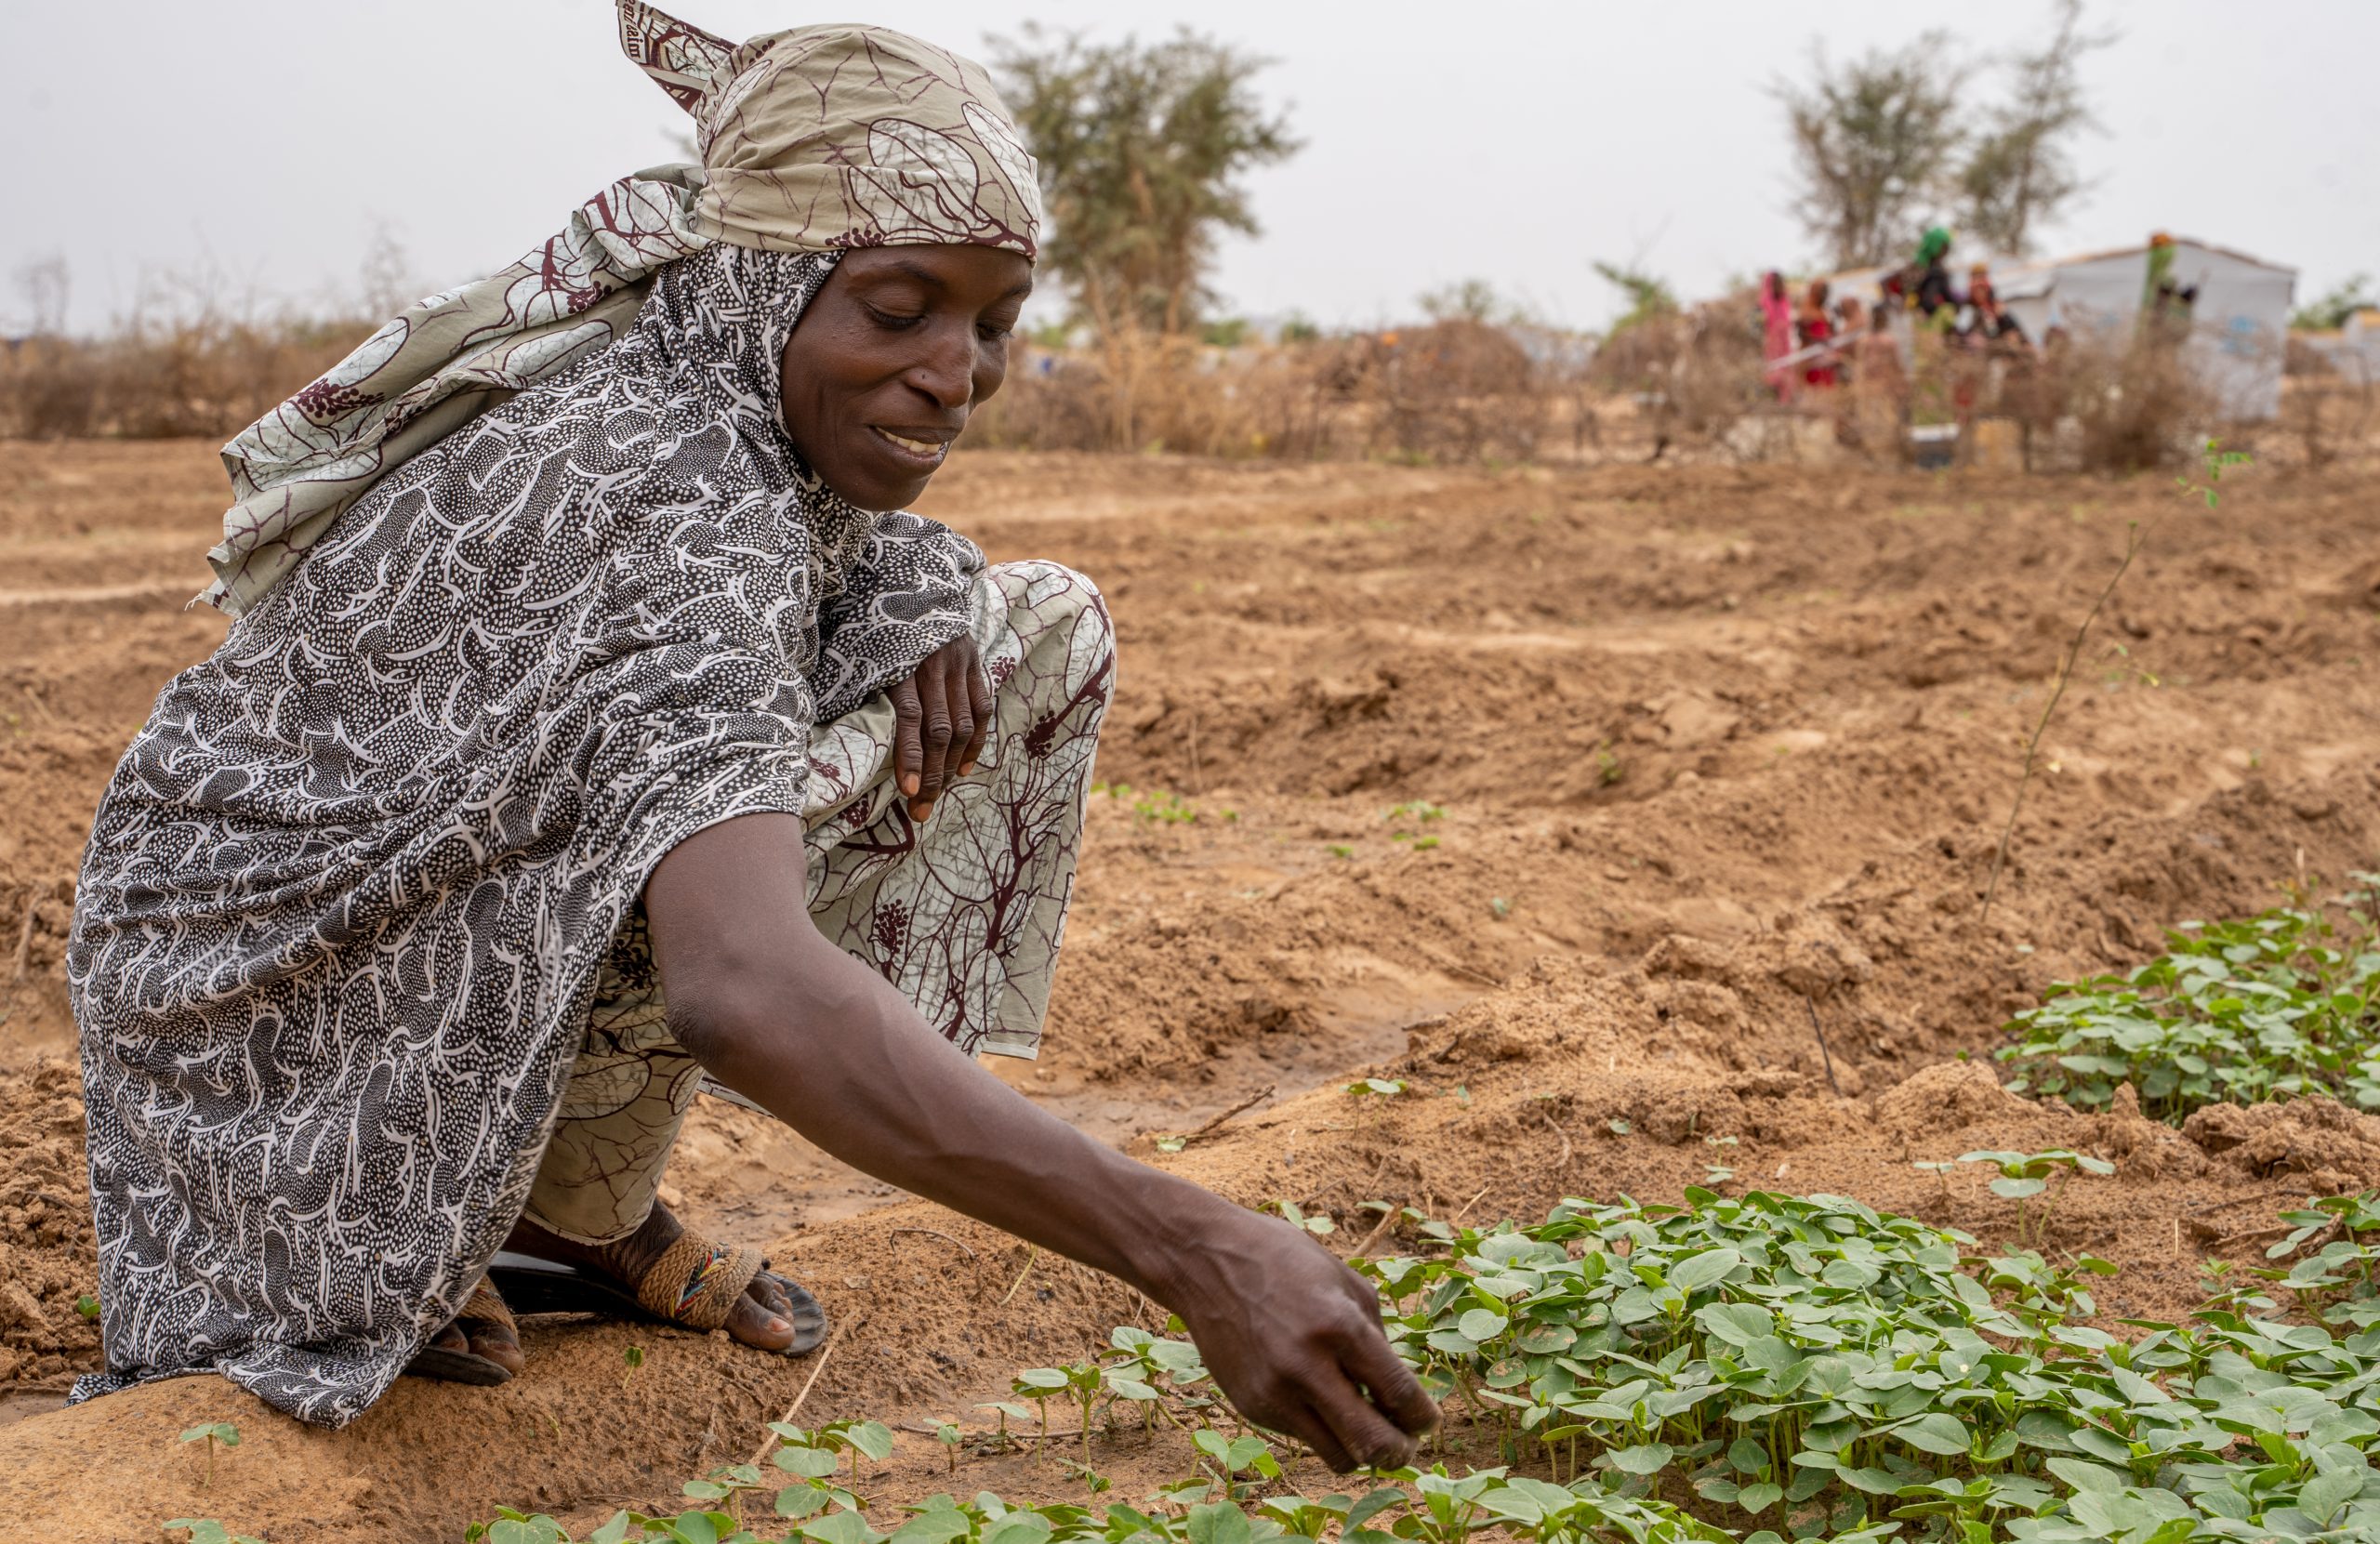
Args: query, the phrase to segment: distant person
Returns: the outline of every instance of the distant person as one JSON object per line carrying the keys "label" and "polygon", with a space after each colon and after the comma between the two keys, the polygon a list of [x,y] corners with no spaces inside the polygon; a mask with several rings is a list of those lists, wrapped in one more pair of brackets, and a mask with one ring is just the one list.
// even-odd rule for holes
{"label": "distant person", "polygon": [[730,43],[623,0],[622,45],[703,127],[704,165],[623,178],[519,265],[424,302],[232,444],[238,491],[208,596],[238,617],[218,653],[168,683],[102,798],[78,886],[67,968],[83,1057],[106,1370],[77,1384],[78,1400],[169,1375],[217,1371],[299,1419],[342,1426],[406,1373],[493,1385],[522,1372],[512,1305],[648,1317],[783,1354],[815,1349],[826,1328],[817,1300],[748,1247],[699,1237],[658,1199],[665,1165],[697,1089],[726,1089],[860,1169],[1113,1274],[1183,1315],[1224,1392],[1255,1422],[1296,1434],[1335,1466],[1405,1464],[1435,1408],[1382,1335],[1376,1290],[1297,1229],[1122,1155],[1014,1094],[971,1053],[1031,1054],[1041,1034],[1115,656],[1108,614],[1088,579],[1051,561],[988,564],[974,544],[909,508],[1003,376],[1043,226],[1034,164],[981,66],[897,32],[827,24]]}
{"label": "distant person", "polygon": [[1986,265],[1975,264],[1970,271],[1967,302],[1968,313],[1961,333],[1971,341],[2006,352],[2026,347],[2030,343],[2018,320],[2000,303]]}
{"label": "distant person", "polygon": [[1924,232],[1916,255],[1916,275],[1910,288],[1911,306],[1930,322],[1941,317],[1945,326],[1962,303],[1951,285],[1946,259],[1953,242],[1949,229],[1936,225]]}
{"label": "distant person", "polygon": [[1830,288],[1825,280],[1815,280],[1808,285],[1795,317],[1795,341],[1800,350],[1819,350],[1803,367],[1803,383],[1813,389],[1831,389],[1838,384],[1837,365],[1831,350],[1825,347],[1834,336],[1834,327],[1828,310]]}
{"label": "distant person", "polygon": [[1793,351],[1793,306],[1782,273],[1772,270],[1764,276],[1757,292],[1763,325],[1763,352],[1765,371],[1769,387],[1782,400],[1792,396],[1791,368],[1779,363]]}

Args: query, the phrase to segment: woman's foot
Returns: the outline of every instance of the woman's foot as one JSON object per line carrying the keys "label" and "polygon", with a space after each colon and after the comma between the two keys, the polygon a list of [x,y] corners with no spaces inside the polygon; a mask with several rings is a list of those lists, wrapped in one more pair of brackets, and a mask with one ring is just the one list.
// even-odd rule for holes
{"label": "woman's foot", "polygon": [[500,1300],[495,1300],[493,1288],[483,1283],[457,1316],[430,1339],[431,1348],[466,1353],[489,1360],[516,1377],[526,1364],[510,1317],[501,1313]]}
{"label": "woman's foot", "polygon": [[[643,1224],[631,1235],[602,1245],[586,1245],[560,1237],[523,1217],[516,1225],[505,1247],[509,1249],[599,1274],[633,1296],[639,1282],[683,1231],[682,1224],[656,1199]],[[794,1307],[780,1286],[765,1273],[756,1277],[731,1309],[724,1326],[735,1340],[763,1350],[781,1353],[793,1343],[798,1332],[790,1317]]]}

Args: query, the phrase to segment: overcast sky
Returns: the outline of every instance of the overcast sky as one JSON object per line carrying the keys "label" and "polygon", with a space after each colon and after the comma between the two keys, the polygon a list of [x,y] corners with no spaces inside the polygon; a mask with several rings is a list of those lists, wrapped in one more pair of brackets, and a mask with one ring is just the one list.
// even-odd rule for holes
{"label": "overcast sky", "polygon": [[[1249,178],[1263,235],[1226,245],[1216,283],[1230,310],[1356,324],[1408,315],[1419,291],[1477,275],[1567,325],[1598,325],[1622,308],[1588,265],[1593,258],[1637,259],[1695,296],[1732,274],[1816,257],[1789,208],[1788,153],[1767,83],[1804,67],[1816,28],[1835,55],[1904,42],[1941,18],[1978,60],[2033,38],[2048,5],[1736,4],[1356,4],[1304,0],[1104,5],[1079,0],[877,0],[824,10],[777,0],[683,0],[681,15],[730,37],[840,16],[899,27],[969,53],[1025,21],[1152,36],[1183,22],[1274,58],[1263,93],[1289,109],[1303,152]],[[607,0],[157,0],[20,6],[10,0],[8,86],[0,92],[0,137],[20,171],[11,219],[0,223],[0,318],[22,320],[22,266],[60,254],[73,272],[72,325],[92,328],[131,305],[146,274],[211,275],[221,292],[319,306],[357,289],[364,253],[383,228],[403,245],[408,281],[423,291],[497,268],[552,231],[568,209],[622,172],[673,158],[679,111],[615,51]],[[2093,191],[2047,235],[2052,250],[2129,244],[2163,227],[2299,268],[2301,298],[2380,265],[2380,8],[2371,0],[2091,0],[2089,17],[2123,36],[2084,67],[2105,130],[2079,147]]]}

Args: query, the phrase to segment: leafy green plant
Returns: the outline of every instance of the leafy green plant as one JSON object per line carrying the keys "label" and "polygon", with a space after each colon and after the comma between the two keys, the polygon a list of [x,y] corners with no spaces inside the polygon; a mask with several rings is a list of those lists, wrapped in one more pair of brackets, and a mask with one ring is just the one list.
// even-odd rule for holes
{"label": "leafy green plant", "polygon": [[1348,1095],[1358,1099],[1374,1096],[1390,1098],[1406,1093],[1409,1086],[1406,1080],[1395,1079],[1366,1078],[1345,1084],[1343,1090]]}
{"label": "leafy green plant", "polygon": [[171,1520],[163,1525],[166,1530],[180,1529],[188,1531],[188,1544],[266,1544],[263,1540],[251,1536],[232,1533],[218,1521],[211,1519],[184,1519]]}
{"label": "leafy green plant", "polygon": [[[2029,1233],[2038,1239],[2044,1237],[2056,1197],[2050,1194],[2054,1177],[2069,1177],[2077,1170],[2101,1176],[2111,1175],[2115,1167],[2106,1160],[2061,1149],[2030,1154],[1998,1151],[1979,1151],[1964,1154],[1956,1161],[1961,1164],[1982,1163],[1992,1165],[1998,1172],[1989,1187],[1993,1194],[2018,1202],[2018,1240],[2024,1242]],[[2034,1197],[2049,1194],[2036,1212],[2031,1203]]]}
{"label": "leafy green plant", "polygon": [[[2057,1266],[2033,1253],[1975,1259],[1964,1235],[1880,1214],[1844,1199],[1689,1192],[1686,1209],[1564,1202],[1542,1226],[1453,1232],[1445,1256],[1359,1262],[1382,1289],[1395,1342],[1427,1384],[1514,1452],[1514,1438],[1534,1437],[1558,1481],[1646,1498],[1661,1475],[1679,1472],[1712,1512],[1809,1537],[1883,1535],[1956,1540],[2122,1538],[2149,1517],[2164,1537],[2264,1537],[2296,1531],[2307,1485],[2325,1516],[2380,1524],[2380,1489],[2334,1498],[2380,1432],[2380,1330],[2340,1340],[2320,1329],[2215,1308],[2203,1332],[2142,1322],[2140,1339],[2126,1342],[2087,1323],[2097,1310],[2085,1280],[2113,1268],[2089,1257]],[[2081,1168],[2051,1155],[2007,1155],[2018,1168]],[[2233,1455],[2244,1441],[2268,1461],[2243,1469]]]}
{"label": "leafy green plant", "polygon": [[2167,952],[2127,973],[2054,985],[2041,1006],[2017,1014],[2009,1026],[2018,1038],[1996,1053],[2017,1071],[2008,1086],[2093,1109],[2108,1105],[2121,1083],[2133,1083],[2144,1114],[2176,1124],[2201,1105],[2326,1093],[2368,1109],[2380,1109],[2380,878],[2359,872],[2355,890],[2340,899],[2338,914],[2308,906],[2281,907],[2243,920],[2183,924],[2169,932]]}
{"label": "leafy green plant", "polygon": [[1194,1447],[1211,1463],[1211,1471],[1233,1500],[1244,1499],[1258,1483],[1280,1479],[1282,1471],[1277,1458],[1264,1438],[1252,1434],[1230,1438],[1211,1429],[1200,1429],[1193,1433]]}
{"label": "leafy green plant", "polygon": [[233,1423],[218,1421],[193,1427],[180,1433],[178,1439],[183,1444],[205,1442],[205,1471],[204,1485],[211,1486],[216,1449],[219,1445],[227,1448],[238,1445],[241,1440],[240,1432]]}

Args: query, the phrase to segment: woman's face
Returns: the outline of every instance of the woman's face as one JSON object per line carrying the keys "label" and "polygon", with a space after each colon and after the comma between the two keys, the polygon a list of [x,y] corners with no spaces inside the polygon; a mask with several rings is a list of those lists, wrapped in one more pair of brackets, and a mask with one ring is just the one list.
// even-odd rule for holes
{"label": "woman's face", "polygon": [[862,509],[903,509],[920,496],[977,404],[994,395],[1005,376],[1009,338],[1032,284],[1032,263],[1018,253],[986,246],[952,244],[861,248],[845,255],[798,321],[780,361],[784,426],[797,450],[828,487]]}

